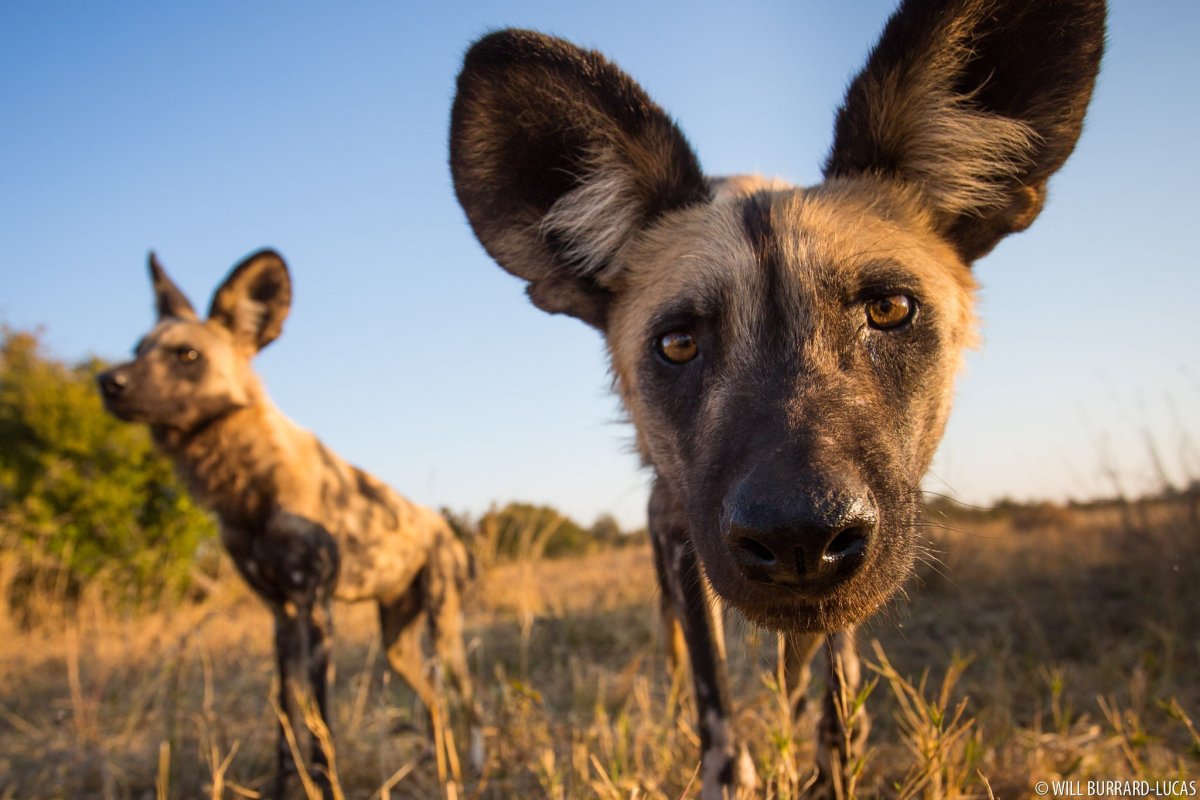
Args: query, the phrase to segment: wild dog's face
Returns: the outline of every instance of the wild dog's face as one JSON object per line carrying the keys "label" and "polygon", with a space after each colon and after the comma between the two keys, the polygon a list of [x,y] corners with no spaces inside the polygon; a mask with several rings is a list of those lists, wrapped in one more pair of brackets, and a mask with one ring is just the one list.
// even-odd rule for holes
{"label": "wild dog's face", "polygon": [[284,262],[274,253],[263,251],[243,261],[215,293],[208,320],[201,321],[187,299],[151,255],[150,268],[159,319],[154,327],[136,345],[134,359],[97,376],[106,408],[120,419],[185,432],[255,401],[258,383],[249,364],[254,354],[278,335],[290,302],[290,284]]}
{"label": "wild dog's face", "polygon": [[101,384],[106,407],[122,420],[185,430],[247,404],[252,377],[247,358],[237,351],[229,334],[214,324],[190,320],[166,319],[157,324],[136,346],[134,360],[120,365],[102,375]]}
{"label": "wild dog's face", "polygon": [[1043,205],[1048,178],[1067,158],[1079,134],[1104,41],[1102,2],[906,2],[892,19],[839,113],[824,184],[801,190],[750,179],[708,180],[679,130],[634,82],[598,54],[536,33],[504,30],[479,40],[466,56],[452,118],[451,163],[458,195],[481,242],[503,267],[528,281],[531,300],[546,311],[573,314],[605,332],[618,388],[636,427],[640,448],[687,514],[692,541],[716,590],[754,620],[784,629],[833,630],[861,621],[895,591],[914,561],[918,487],[946,423],[953,375],[972,334],[970,263],[1007,234],[1028,227]]}
{"label": "wild dog's face", "polygon": [[972,334],[971,277],[954,252],[905,209],[904,198],[861,197],[859,187],[850,182],[809,190],[773,189],[744,194],[718,193],[713,202],[687,210],[622,254],[624,280],[609,311],[607,334],[619,390],[637,426],[640,447],[685,504],[695,546],[717,591],[757,621],[777,627],[837,628],[863,616],[885,599],[908,572],[915,551],[912,532],[919,506],[918,485],[933,455],[949,410],[952,378]]}

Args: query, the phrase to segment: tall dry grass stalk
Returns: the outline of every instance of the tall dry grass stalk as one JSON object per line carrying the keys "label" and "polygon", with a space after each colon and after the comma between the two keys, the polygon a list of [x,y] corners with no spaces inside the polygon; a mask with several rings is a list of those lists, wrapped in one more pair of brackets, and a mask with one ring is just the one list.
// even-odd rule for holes
{"label": "tall dry grass stalk", "polygon": [[158,769],[156,785],[156,800],[167,800],[171,797],[170,784],[171,747],[168,741],[161,741],[159,747]]}
{"label": "tall dry grass stalk", "polygon": [[882,678],[892,690],[897,706],[893,716],[905,745],[911,754],[911,765],[896,789],[897,800],[921,797],[930,800],[952,800],[972,796],[968,789],[977,782],[978,760],[982,751],[980,737],[973,718],[966,716],[968,698],[954,700],[953,692],[968,664],[966,660],[954,659],[946,669],[939,690],[932,696],[927,692],[929,673],[925,670],[916,684],[905,678],[892,664],[878,640],[871,643],[876,661],[867,665]]}

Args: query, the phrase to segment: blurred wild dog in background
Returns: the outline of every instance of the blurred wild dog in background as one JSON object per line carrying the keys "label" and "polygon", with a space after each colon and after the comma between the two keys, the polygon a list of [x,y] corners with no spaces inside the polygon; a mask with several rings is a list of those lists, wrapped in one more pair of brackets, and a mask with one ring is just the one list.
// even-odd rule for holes
{"label": "blurred wild dog in background", "polygon": [[[201,319],[152,254],[149,265],[159,320],[137,344],[134,359],[97,376],[106,407],[123,420],[148,424],[157,447],[170,458],[198,501],[218,516],[222,542],[242,576],[273,612],[280,684],[278,704],[288,727],[279,735],[274,797],[306,796],[287,735],[294,736],[299,756],[310,759],[311,780],[327,797],[332,790],[327,754],[305,721],[305,706],[313,706],[327,722],[326,684],[332,638],[331,599],[378,602],[384,647],[393,670],[413,688],[428,710],[440,767],[446,754],[441,745],[440,667],[445,666],[472,718],[475,704],[462,639],[462,593],[473,569],[469,553],[439,513],[409,502],[367,473],[343,461],[312,434],[291,422],[273,405],[250,365],[255,354],[279,336],[291,302],[291,283],[284,261],[274,252],[261,251],[238,264],[213,296],[207,320]],[[427,624],[437,663],[428,666],[420,641]],[[438,676],[431,683],[427,666]]]}

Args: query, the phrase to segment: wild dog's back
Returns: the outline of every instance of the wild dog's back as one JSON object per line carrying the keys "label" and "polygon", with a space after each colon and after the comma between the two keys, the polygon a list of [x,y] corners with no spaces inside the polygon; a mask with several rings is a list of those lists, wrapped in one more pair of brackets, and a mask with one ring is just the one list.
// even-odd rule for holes
{"label": "wild dog's back", "polygon": [[385,602],[393,600],[399,593],[394,587],[407,587],[426,565],[440,538],[453,534],[439,513],[409,501],[367,472],[344,461],[309,433],[309,447],[315,449],[321,468],[308,474],[297,474],[299,492],[289,500],[305,508],[307,514],[325,525],[337,541],[341,552],[341,567],[336,595],[343,600],[378,598]]}

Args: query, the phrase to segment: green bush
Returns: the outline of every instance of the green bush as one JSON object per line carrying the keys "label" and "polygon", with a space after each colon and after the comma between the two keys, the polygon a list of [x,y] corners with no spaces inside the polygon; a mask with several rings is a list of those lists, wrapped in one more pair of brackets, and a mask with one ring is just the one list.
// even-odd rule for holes
{"label": "green bush", "polygon": [[476,540],[480,542],[485,563],[526,558],[554,558],[585,553],[597,546],[598,542],[589,531],[582,528],[567,516],[550,506],[537,506],[526,503],[510,503],[499,510],[493,509],[485,513],[478,521]]}
{"label": "green bush", "polygon": [[177,599],[187,587],[196,545],[216,531],[213,522],[193,504],[167,462],[154,451],[146,428],[117,421],[103,409],[93,378],[104,365],[95,359],[72,366],[45,356],[37,334],[0,328],[0,526],[4,549],[17,557],[24,587],[52,581],[55,585],[79,587],[90,581],[102,581],[105,592],[129,601]]}

